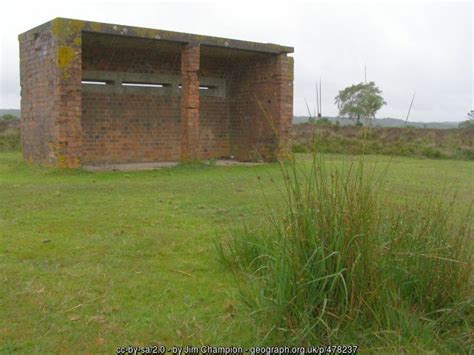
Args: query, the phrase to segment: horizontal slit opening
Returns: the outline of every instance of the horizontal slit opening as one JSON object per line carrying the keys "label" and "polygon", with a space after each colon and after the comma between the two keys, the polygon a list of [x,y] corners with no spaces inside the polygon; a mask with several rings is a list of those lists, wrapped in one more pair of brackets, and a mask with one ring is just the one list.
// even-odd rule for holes
{"label": "horizontal slit opening", "polygon": [[156,88],[160,88],[167,87],[171,86],[171,84],[155,83],[151,83],[133,82],[122,82],[122,86],[133,87],[139,87]]}
{"label": "horizontal slit opening", "polygon": [[[199,86],[199,90],[206,90],[215,89],[218,87],[214,86]],[[178,88],[181,89],[182,89],[182,85],[178,85]]]}
{"label": "horizontal slit opening", "polygon": [[87,85],[104,85],[110,84],[114,83],[109,81],[95,80],[89,80],[85,79],[87,80],[82,80],[81,83]]}

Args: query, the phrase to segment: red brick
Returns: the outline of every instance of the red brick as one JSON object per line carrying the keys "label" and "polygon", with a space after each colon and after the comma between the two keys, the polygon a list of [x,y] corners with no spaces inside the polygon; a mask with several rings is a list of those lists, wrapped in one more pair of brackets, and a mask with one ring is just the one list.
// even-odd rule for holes
{"label": "red brick", "polygon": [[[241,160],[263,159],[270,160],[288,150],[293,106],[293,59],[285,54],[245,52],[227,48],[209,47],[195,43],[184,45],[177,42],[157,41],[164,44],[158,48],[155,40],[103,35],[88,34],[86,39],[82,33],[54,34],[50,26],[43,26],[20,36],[20,64],[22,95],[22,139],[24,159],[35,163],[68,167],[77,167],[84,164],[142,162],[216,158],[234,156]],[[83,71],[99,71],[173,76],[180,78],[181,90],[157,93],[149,89],[96,92],[84,89],[81,83]],[[211,79],[225,81],[225,89],[217,95],[201,95],[199,83]]]}

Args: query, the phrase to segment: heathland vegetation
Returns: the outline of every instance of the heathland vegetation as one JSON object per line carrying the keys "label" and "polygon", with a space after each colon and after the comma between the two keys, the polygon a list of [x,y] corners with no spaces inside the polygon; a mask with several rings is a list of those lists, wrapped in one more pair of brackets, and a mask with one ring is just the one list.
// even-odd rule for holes
{"label": "heathland vegetation", "polygon": [[5,113],[4,115],[0,116],[0,151],[16,151],[20,150],[20,122],[17,116],[9,113]]}
{"label": "heathland vegetation", "polygon": [[293,152],[309,152],[314,150],[324,153],[356,154],[378,154],[396,156],[408,156],[444,159],[474,160],[474,127],[447,129],[430,129],[407,127],[393,127],[389,128],[379,127],[342,126],[328,122],[323,119],[314,123],[298,124],[293,126]]}

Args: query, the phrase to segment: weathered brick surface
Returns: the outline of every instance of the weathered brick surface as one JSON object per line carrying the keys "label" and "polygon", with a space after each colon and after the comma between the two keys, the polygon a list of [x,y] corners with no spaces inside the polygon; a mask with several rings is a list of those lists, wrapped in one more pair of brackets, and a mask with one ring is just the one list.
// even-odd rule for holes
{"label": "weathered brick surface", "polygon": [[44,30],[29,34],[20,41],[20,54],[21,106],[21,122],[23,157],[25,161],[41,163],[47,165],[56,165],[56,160],[53,147],[56,140],[55,109],[55,103],[54,99],[56,88],[56,49],[54,39],[51,32]]}
{"label": "weathered brick surface", "polygon": [[[53,21],[20,36],[20,82],[22,90],[22,125],[23,155],[27,161],[62,167],[79,167],[82,148],[81,105],[81,34],[75,31],[69,31],[61,21]],[[69,24],[74,27],[74,21]]]}
{"label": "weathered brick surface", "polygon": [[175,95],[171,97],[153,94],[109,94],[89,92],[84,91],[83,96],[83,104],[82,119],[84,136],[83,159],[83,164],[120,163],[166,161],[175,161],[180,159],[180,123],[178,118],[180,111],[180,100]]}
{"label": "weathered brick surface", "polygon": [[199,103],[199,83],[198,74],[200,59],[200,49],[199,45],[193,44],[184,45],[181,54],[181,142],[181,159],[185,161],[190,160],[199,159],[201,154],[200,140]]}
{"label": "weathered brick surface", "polygon": [[159,42],[158,46],[156,40],[150,40],[131,38],[124,38],[117,36],[90,34],[92,33],[83,33],[83,51],[82,70],[89,70],[140,73],[151,74],[155,73],[180,75],[181,71],[181,45],[177,43]]}
{"label": "weathered brick surface", "polygon": [[[174,94],[164,95],[161,89],[147,88],[123,88],[123,90],[91,91],[86,86],[82,91],[82,121],[84,136],[84,143],[82,160],[83,164],[95,164],[170,161],[180,160],[180,124],[181,108],[179,95]],[[129,39],[120,41],[109,36],[104,38],[87,35],[83,41],[83,55],[82,68],[83,72],[128,73],[137,73],[175,75],[180,75],[180,54],[181,46],[167,44],[157,47],[152,40],[137,40]]]}
{"label": "weathered brick surface", "polygon": [[232,98],[229,92],[229,82],[232,81],[232,73],[236,64],[234,60],[226,60],[219,56],[213,55],[214,50],[208,47],[201,47],[199,74],[202,86],[208,82],[203,78],[209,78],[223,80],[225,84],[221,95],[215,97],[211,96],[206,96],[206,91],[200,90],[200,156],[204,158],[227,157],[232,156],[231,145],[230,104]]}
{"label": "weathered brick surface", "polygon": [[216,97],[209,97],[201,96],[200,109],[200,157],[206,159],[220,157],[228,157],[232,155],[230,147],[230,116],[228,99]]}
{"label": "weathered brick surface", "polygon": [[283,54],[279,56],[255,56],[243,61],[241,61],[231,87],[231,124],[233,152],[239,160],[253,160],[257,159],[272,160],[279,154],[285,154],[289,148],[288,132],[291,128],[292,116],[293,86],[292,71],[292,59]]}
{"label": "weathered brick surface", "polygon": [[60,167],[78,168],[81,164],[81,158],[83,143],[82,141],[83,137],[81,119],[81,47],[79,42],[73,43],[65,42],[63,46],[58,46],[58,69],[56,88],[57,107],[55,109],[56,118],[57,140],[55,145],[57,164]]}
{"label": "weathered brick surface", "polygon": [[[292,119],[293,83],[293,60],[284,53],[277,54],[278,46],[268,45],[268,53],[229,48],[227,40],[221,47],[204,45],[197,42],[187,44],[160,39],[161,32],[151,36],[151,32],[135,30],[135,37],[128,36],[125,28],[103,28],[99,24],[63,19],[57,19],[20,36],[22,103],[22,130],[24,159],[36,163],[68,167],[76,167],[86,164],[121,163],[203,159],[235,156],[238,160],[272,159],[287,151]],[[121,82],[137,82],[163,83],[163,88],[124,87]],[[106,80],[104,87],[81,84],[81,80]],[[235,46],[254,48],[259,46],[242,42]],[[118,31],[112,36],[108,31]]]}

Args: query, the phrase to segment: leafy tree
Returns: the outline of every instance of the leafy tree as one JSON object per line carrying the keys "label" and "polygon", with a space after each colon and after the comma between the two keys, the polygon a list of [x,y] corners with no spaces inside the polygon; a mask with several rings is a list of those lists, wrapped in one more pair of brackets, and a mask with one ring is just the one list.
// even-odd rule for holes
{"label": "leafy tree", "polygon": [[461,128],[474,128],[474,120],[470,120],[472,119],[464,121],[460,123],[459,123],[458,127]]}
{"label": "leafy tree", "polygon": [[386,103],[381,95],[382,91],[376,86],[374,82],[370,82],[368,83],[361,83],[350,86],[339,92],[339,93],[335,98],[335,102],[339,109],[339,116],[345,116],[347,115],[351,118],[357,118],[357,121],[360,125],[360,118],[374,118],[377,111]]}
{"label": "leafy tree", "polygon": [[474,110],[472,110],[467,113],[468,119],[469,120],[464,121],[460,123],[459,123],[458,127],[461,128],[474,128]]}

